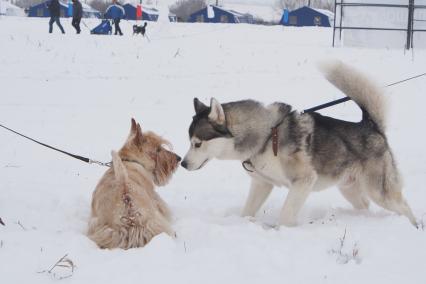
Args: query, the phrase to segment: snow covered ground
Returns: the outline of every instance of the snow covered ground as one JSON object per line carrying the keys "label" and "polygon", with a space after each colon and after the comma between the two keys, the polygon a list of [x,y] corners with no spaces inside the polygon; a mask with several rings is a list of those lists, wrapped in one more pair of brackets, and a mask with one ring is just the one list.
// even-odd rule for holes
{"label": "snow covered ground", "polygon": [[[276,188],[253,222],[239,216],[248,191],[249,180],[238,162],[213,161],[200,171],[188,172],[180,167],[170,184],[158,190],[174,212],[177,239],[161,234],[144,248],[128,250],[100,250],[85,235],[90,209],[91,194],[105,169],[95,165],[88,165],[37,145],[0,128],[0,216],[7,226],[0,226],[0,283],[57,283],[62,276],[61,283],[426,283],[426,233],[411,226],[407,220],[373,205],[368,212],[354,211],[334,188],[310,196],[300,215],[298,228],[270,229],[276,221],[287,190]],[[328,58],[340,59],[366,72],[384,85],[425,71],[426,51],[405,52],[401,50],[331,48],[332,29],[270,27],[246,25],[194,24],[148,24],[149,41],[131,34],[131,22],[122,22],[124,36],[92,36],[86,28],[80,36],[75,35],[68,19],[62,21],[67,33],[63,36],[54,26],[54,34],[48,35],[48,19],[0,17],[0,123],[68,151],[102,161],[110,161],[110,149],[119,149],[129,132],[130,117],[135,117],[145,130],[153,130],[171,141],[177,153],[184,155],[189,145],[187,130],[193,114],[192,98],[197,97],[207,103],[212,96],[223,102],[252,97],[263,102],[284,101],[300,110],[343,96],[323,79],[315,67],[316,61]],[[426,222],[425,190],[426,136],[424,132],[426,78],[421,78],[386,89],[391,102],[388,135],[405,180],[405,195],[416,216]],[[321,112],[342,119],[354,121],[359,120],[360,112],[351,102]],[[72,275],[67,268],[49,270],[65,254],[76,266]],[[84,20],[88,26],[93,27],[99,22]]]}

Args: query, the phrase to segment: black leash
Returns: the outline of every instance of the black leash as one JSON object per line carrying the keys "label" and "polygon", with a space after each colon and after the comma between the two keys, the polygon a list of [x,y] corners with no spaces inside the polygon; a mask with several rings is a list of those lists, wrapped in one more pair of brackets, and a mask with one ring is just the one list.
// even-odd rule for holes
{"label": "black leash", "polygon": [[111,162],[106,162],[108,163],[101,162],[84,157],[67,152],[51,146],[31,138],[27,136],[13,130],[1,124],[0,123],[0,127],[1,127],[18,135],[36,143],[43,146],[48,148],[59,152],[72,157],[81,161],[85,162],[89,164],[97,164],[102,166],[111,167]]}
{"label": "black leash", "polygon": [[[344,97],[344,98],[339,99],[317,106],[305,110],[301,113],[309,113],[336,105],[350,100],[352,99],[348,97]],[[386,85],[385,87],[389,87],[392,86],[411,80],[421,77],[426,75],[426,73],[423,73],[403,80]]]}

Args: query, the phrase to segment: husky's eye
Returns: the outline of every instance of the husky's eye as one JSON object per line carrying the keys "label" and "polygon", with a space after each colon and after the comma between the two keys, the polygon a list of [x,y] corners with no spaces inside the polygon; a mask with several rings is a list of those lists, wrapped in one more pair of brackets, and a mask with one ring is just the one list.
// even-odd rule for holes
{"label": "husky's eye", "polygon": [[200,142],[196,143],[194,145],[195,148],[200,148],[202,143]]}

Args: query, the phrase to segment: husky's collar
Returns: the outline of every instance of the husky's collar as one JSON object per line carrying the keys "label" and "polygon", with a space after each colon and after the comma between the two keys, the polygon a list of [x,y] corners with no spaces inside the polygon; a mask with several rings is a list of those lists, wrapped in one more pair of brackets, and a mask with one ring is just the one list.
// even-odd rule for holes
{"label": "husky's collar", "polygon": [[276,126],[272,128],[271,131],[272,146],[274,155],[276,157],[278,153],[278,127]]}
{"label": "husky's collar", "polygon": [[[279,144],[278,137],[278,128],[284,121],[285,117],[283,117],[275,126],[271,128],[271,132],[270,139],[272,139],[272,147],[275,158],[278,154],[278,142]],[[266,142],[267,144],[269,140],[269,138],[268,138],[265,143],[265,147],[266,146]]]}
{"label": "husky's collar", "polygon": [[[272,141],[272,149],[275,157],[279,156],[278,155],[279,138],[278,133],[278,129],[280,125],[284,122],[285,117],[284,117],[276,124],[271,129],[271,133],[266,140],[262,149],[266,149],[267,142],[271,139]],[[248,159],[244,161],[243,160],[242,165],[245,170],[249,172],[254,172],[255,168],[250,159]]]}

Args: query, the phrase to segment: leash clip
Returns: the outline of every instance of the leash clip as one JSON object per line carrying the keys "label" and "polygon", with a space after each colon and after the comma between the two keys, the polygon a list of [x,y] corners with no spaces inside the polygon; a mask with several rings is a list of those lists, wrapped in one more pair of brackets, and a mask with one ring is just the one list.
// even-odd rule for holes
{"label": "leash clip", "polygon": [[94,160],[89,159],[89,162],[87,163],[92,164],[96,164],[102,166],[110,167],[112,166],[112,162],[106,162],[106,163]]}

